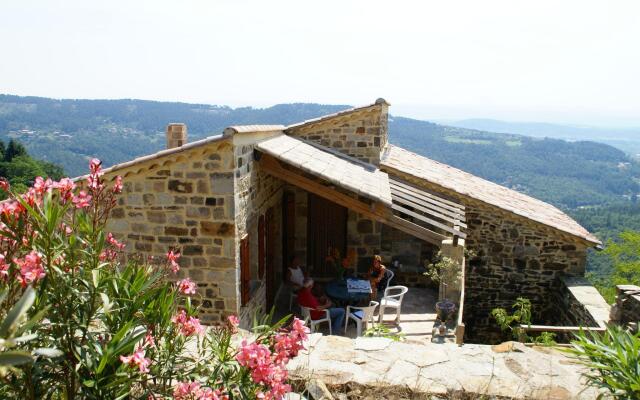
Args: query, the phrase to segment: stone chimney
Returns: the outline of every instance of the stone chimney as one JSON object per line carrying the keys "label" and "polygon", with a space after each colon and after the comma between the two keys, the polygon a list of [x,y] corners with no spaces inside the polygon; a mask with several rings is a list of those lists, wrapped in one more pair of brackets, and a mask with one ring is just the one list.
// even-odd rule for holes
{"label": "stone chimney", "polygon": [[187,143],[187,128],[186,124],[180,123],[172,123],[167,125],[166,132],[166,145],[167,149],[179,147]]}

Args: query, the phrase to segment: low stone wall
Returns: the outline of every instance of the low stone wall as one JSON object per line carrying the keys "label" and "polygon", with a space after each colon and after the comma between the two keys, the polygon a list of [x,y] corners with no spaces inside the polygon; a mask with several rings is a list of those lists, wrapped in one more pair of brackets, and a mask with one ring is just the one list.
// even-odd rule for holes
{"label": "low stone wall", "polygon": [[612,316],[612,320],[617,323],[623,325],[630,326],[637,331],[640,323],[640,286],[632,285],[619,285],[616,287],[617,293],[616,302]]}
{"label": "low stone wall", "polygon": [[550,318],[554,325],[561,326],[604,327],[609,317],[610,308],[604,299],[597,290],[589,281],[584,278],[578,277],[561,277],[559,290],[553,293],[554,301],[554,313]]}

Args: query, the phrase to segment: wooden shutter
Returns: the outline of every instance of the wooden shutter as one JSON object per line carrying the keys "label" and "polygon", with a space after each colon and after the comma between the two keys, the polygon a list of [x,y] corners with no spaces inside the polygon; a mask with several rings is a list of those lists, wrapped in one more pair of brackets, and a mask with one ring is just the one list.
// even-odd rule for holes
{"label": "wooden shutter", "polygon": [[250,282],[251,278],[250,269],[250,260],[249,239],[248,235],[241,239],[240,246],[240,255],[241,277],[241,302],[243,306],[247,304],[250,298]]}
{"label": "wooden shutter", "polygon": [[263,215],[260,215],[258,222],[258,278],[263,280],[265,272],[265,220]]}

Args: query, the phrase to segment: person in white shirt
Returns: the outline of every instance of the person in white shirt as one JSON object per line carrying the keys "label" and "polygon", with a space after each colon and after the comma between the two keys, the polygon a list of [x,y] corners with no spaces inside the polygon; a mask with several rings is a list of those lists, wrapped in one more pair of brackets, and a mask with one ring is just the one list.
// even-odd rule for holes
{"label": "person in white shirt", "polygon": [[308,276],[303,270],[301,261],[298,257],[294,257],[290,265],[292,265],[288,269],[287,276],[287,280],[292,284],[293,290],[297,292],[299,290],[304,286],[304,281]]}

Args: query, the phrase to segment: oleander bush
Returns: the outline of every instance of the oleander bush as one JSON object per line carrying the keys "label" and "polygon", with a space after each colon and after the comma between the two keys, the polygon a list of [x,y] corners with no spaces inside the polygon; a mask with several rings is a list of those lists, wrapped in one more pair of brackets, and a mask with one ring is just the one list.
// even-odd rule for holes
{"label": "oleander bush", "polygon": [[308,330],[300,320],[294,319],[286,329],[287,317],[271,326],[263,322],[241,341],[238,335],[238,320],[231,315],[226,326],[205,329],[197,317],[197,309],[191,300],[196,294],[196,284],[187,278],[173,283],[173,276],[179,269],[179,250],[170,248],[164,260],[146,260],[123,257],[124,245],[105,230],[109,214],[122,188],[122,179],[118,176],[110,186],[104,182],[100,160],[92,159],[87,181],[75,182],[67,178],[56,181],[40,178],[23,194],[14,193],[7,181],[0,181],[0,187],[9,198],[0,204],[0,365],[0,398],[15,399],[219,399],[279,399],[290,390],[285,364],[301,349]]}

